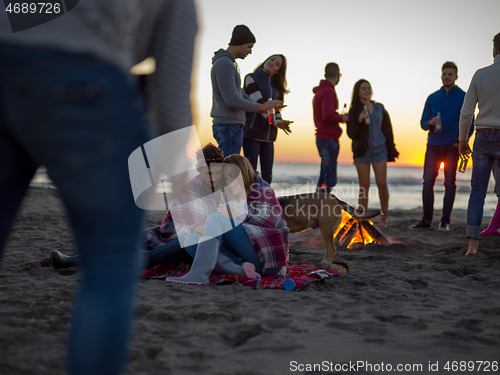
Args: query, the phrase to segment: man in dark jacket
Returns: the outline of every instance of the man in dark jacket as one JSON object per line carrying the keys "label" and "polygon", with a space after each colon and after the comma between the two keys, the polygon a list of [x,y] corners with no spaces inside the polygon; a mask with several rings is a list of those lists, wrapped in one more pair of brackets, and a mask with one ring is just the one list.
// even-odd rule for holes
{"label": "man in dark jacket", "polygon": [[347,114],[340,115],[337,113],[338,107],[338,102],[335,87],[338,83],[341,76],[339,66],[335,63],[328,63],[325,68],[325,80],[321,80],[319,85],[313,88],[314,95],[313,102],[313,114],[316,130],[316,143],[321,160],[321,167],[317,187],[317,191],[323,191],[330,192],[337,182],[337,161],[339,150],[339,144],[338,140],[342,132],[339,123],[348,121],[349,117]]}

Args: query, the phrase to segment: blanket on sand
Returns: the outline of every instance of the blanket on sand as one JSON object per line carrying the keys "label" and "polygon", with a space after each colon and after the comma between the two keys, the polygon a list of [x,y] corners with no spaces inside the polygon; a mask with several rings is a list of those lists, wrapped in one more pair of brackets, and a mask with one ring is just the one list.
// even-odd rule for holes
{"label": "blanket on sand", "polygon": [[[293,279],[295,283],[295,290],[302,288],[309,283],[340,274],[338,271],[326,270],[305,264],[287,264],[286,277],[274,276],[268,276],[261,279],[252,279],[252,278],[214,273],[210,277],[210,282],[216,284],[228,282],[238,282],[243,285],[251,287],[255,289],[260,288],[267,288],[284,289],[284,283],[286,279]],[[156,278],[165,279],[168,277],[177,277],[186,274],[191,266],[183,262],[178,265],[172,263],[165,265],[159,265],[151,269],[146,269],[141,272],[141,277],[154,279]],[[333,262],[344,267],[348,270],[347,264]]]}

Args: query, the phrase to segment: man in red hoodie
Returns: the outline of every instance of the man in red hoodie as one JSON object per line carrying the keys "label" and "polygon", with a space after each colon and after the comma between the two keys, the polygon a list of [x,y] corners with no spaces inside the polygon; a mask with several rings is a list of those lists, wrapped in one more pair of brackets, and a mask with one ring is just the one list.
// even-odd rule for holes
{"label": "man in red hoodie", "polygon": [[342,115],[337,114],[338,106],[338,101],[335,88],[341,76],[338,64],[334,63],[328,63],[325,68],[325,80],[321,80],[319,85],[313,88],[314,95],[313,102],[313,113],[316,130],[316,143],[321,160],[321,167],[317,187],[317,192],[330,192],[337,182],[337,159],[339,151],[339,144],[338,140],[342,132],[339,123],[348,121],[350,117],[346,114]]}

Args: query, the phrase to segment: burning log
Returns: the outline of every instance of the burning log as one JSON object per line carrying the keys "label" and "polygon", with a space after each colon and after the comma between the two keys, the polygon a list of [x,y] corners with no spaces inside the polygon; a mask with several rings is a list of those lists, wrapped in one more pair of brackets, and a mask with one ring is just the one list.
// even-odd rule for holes
{"label": "burning log", "polygon": [[376,243],[387,245],[391,244],[391,242],[377,227],[373,225],[373,223],[369,221],[362,221],[358,222],[360,223],[365,231],[369,233],[370,237],[372,237]]}
{"label": "burning log", "polygon": [[343,214],[342,221],[334,235],[334,240],[335,246],[339,245],[342,247],[349,249],[359,249],[370,243],[389,244],[392,242],[369,220],[356,220],[348,213],[344,211]]}

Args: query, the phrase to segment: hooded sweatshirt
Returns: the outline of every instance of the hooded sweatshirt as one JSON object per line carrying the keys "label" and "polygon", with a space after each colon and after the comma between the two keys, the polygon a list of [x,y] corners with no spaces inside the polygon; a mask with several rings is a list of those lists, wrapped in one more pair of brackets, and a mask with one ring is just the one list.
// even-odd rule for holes
{"label": "hooded sweatshirt", "polygon": [[321,80],[319,85],[313,88],[314,95],[313,102],[313,114],[316,130],[316,139],[329,139],[338,140],[342,132],[338,122],[342,122],[342,117],[337,113],[338,105],[338,101],[334,86],[332,83],[327,80]]}
{"label": "hooded sweatshirt", "polygon": [[231,124],[240,124],[244,125],[246,120],[245,111],[252,112],[258,112],[259,104],[251,100],[241,88],[241,78],[233,55],[225,49],[219,49],[214,55],[212,62],[211,76],[213,93],[213,103],[211,113],[214,123]]}

